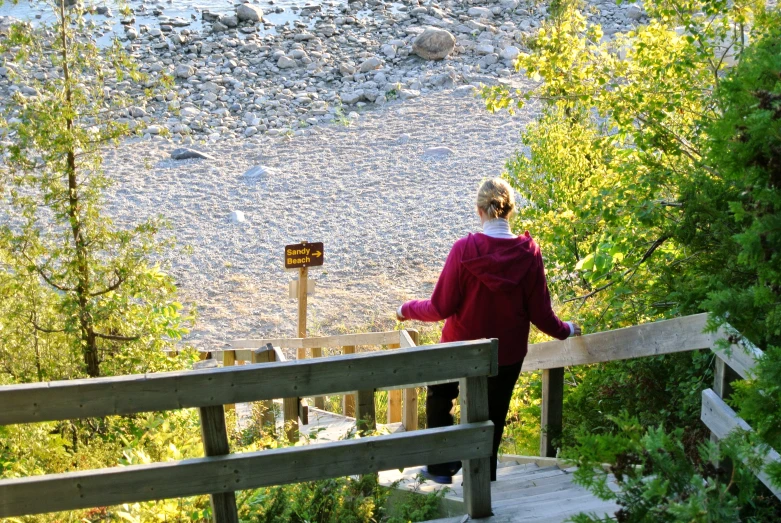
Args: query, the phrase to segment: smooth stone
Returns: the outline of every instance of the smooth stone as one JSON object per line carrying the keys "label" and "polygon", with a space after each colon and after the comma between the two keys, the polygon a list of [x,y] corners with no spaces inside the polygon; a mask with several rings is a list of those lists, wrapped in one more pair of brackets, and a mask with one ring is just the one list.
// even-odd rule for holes
{"label": "smooth stone", "polygon": [[277,66],[281,69],[286,69],[295,68],[297,64],[295,60],[286,56],[282,56],[278,59]]}
{"label": "smooth stone", "polygon": [[382,65],[382,60],[377,57],[370,57],[362,63],[359,67],[359,72],[365,73],[378,68]]}
{"label": "smooth stone", "polygon": [[492,19],[494,15],[490,9],[483,7],[472,7],[466,12],[470,16],[481,18]]}
{"label": "smooth stone", "polygon": [[447,147],[439,146],[441,147],[432,147],[425,150],[422,157],[439,159],[440,158],[444,158],[455,154],[455,151]]}
{"label": "smooth stone", "polygon": [[230,215],[230,219],[232,223],[236,224],[245,222],[245,216],[243,212],[241,211],[233,211]]}
{"label": "smooth stone", "polygon": [[259,7],[248,4],[243,4],[238,6],[236,11],[236,15],[239,21],[259,22],[262,21],[263,15],[263,10]]}
{"label": "smooth stone", "polygon": [[211,155],[191,149],[185,148],[176,148],[171,154],[171,159],[179,161],[179,160],[194,159],[204,159],[211,160],[215,159]]}
{"label": "smooth stone", "polygon": [[426,60],[441,60],[448,56],[454,49],[456,41],[454,36],[449,32],[443,29],[428,28],[414,39],[412,49],[413,53]]}
{"label": "smooth stone", "polygon": [[175,68],[174,75],[178,78],[188,78],[195,74],[195,68],[187,64],[180,64]]}

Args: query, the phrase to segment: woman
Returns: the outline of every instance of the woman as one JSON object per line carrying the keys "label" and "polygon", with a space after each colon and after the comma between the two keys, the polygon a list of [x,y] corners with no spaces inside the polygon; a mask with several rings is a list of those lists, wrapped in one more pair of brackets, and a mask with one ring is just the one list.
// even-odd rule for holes
{"label": "woman", "polygon": [[[581,333],[580,327],[571,322],[563,322],[553,313],[540,250],[527,232],[520,236],[512,234],[508,220],[515,207],[513,192],[504,180],[497,178],[482,183],[477,196],[477,211],[484,231],[459,239],[452,247],[430,300],[414,300],[404,303],[397,311],[398,321],[415,320],[432,322],[445,320],[441,342],[463,341],[485,338],[499,338],[499,371],[497,376],[488,378],[489,416],[495,427],[491,465],[491,480],[496,481],[497,455],[514,386],[520,373],[523,360],[527,352],[530,323],[549,335],[562,340]],[[451,412],[454,400],[458,395],[458,383],[428,386],[426,402],[428,428],[453,425]],[[460,462],[430,465],[424,469],[424,476],[439,483],[452,483],[452,477],[460,468]]]}

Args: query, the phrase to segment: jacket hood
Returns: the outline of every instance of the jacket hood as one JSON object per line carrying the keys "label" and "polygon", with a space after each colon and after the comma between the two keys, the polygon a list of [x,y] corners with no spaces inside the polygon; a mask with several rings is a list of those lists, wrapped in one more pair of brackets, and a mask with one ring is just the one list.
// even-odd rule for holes
{"label": "jacket hood", "polygon": [[537,246],[527,231],[524,235],[520,236],[516,239],[496,239],[480,234],[472,234],[468,235],[461,265],[492,291],[506,292],[516,288],[535,263]]}

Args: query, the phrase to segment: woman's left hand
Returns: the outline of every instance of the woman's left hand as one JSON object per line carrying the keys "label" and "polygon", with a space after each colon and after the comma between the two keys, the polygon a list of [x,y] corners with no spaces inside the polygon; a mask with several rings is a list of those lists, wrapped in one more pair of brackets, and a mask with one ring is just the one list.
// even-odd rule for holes
{"label": "woman's left hand", "polygon": [[402,322],[406,320],[406,318],[401,314],[402,307],[400,306],[396,311],[396,317],[397,321]]}

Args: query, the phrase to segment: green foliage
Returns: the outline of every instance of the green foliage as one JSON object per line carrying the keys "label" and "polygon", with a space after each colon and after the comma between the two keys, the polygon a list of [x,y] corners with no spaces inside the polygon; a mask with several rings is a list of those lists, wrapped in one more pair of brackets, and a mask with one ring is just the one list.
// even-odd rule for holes
{"label": "green foliage", "polygon": [[1,54],[15,57],[8,76],[29,87],[28,95],[16,90],[0,120],[0,153],[4,159],[0,167],[0,286],[4,299],[0,309],[0,342],[5,370],[16,381],[48,380],[90,375],[144,372],[151,369],[145,355],[169,346],[186,332],[173,281],[153,260],[172,244],[157,235],[166,225],[159,217],[117,227],[102,209],[103,198],[112,181],[101,170],[101,148],[130,132],[120,117],[130,104],[143,102],[122,94],[130,85],[147,82],[118,42],[104,50],[98,48],[80,8],[66,9],[62,0],[51,5],[55,20],[52,26],[35,29],[26,24],[16,24],[0,45]]}
{"label": "green foliage", "polygon": [[713,379],[712,365],[715,357],[709,350],[692,353],[683,353],[617,362],[611,362],[573,370],[573,376],[578,384],[565,388],[564,416],[567,421],[563,429],[561,446],[565,448],[574,444],[578,433],[583,430],[593,434],[611,433],[615,426],[609,419],[625,412],[636,418],[645,426],[667,425],[685,429],[685,447],[690,458],[697,459],[697,444],[708,434],[700,419],[701,391],[711,386]]}
{"label": "green foliage", "polygon": [[[740,384],[734,402],[765,443],[778,446],[781,423],[778,350],[781,328],[779,252],[781,248],[778,190],[781,168],[781,14],[756,1],[650,0],[643,3],[650,23],[605,39],[599,26],[589,24],[577,1],[562,0],[551,7],[551,17],[530,42],[531,53],[520,55],[516,67],[541,84],[527,92],[510,92],[505,85],[483,89],[490,110],[515,110],[534,98],[543,102],[542,116],[522,134],[524,149],[507,164],[506,178],[529,202],[514,226],[531,229],[544,251],[551,288],[561,299],[564,315],[581,321],[587,333],[702,311],[711,312],[711,330],[727,322],[766,352],[756,371],[756,379]],[[577,385],[566,389],[564,448],[585,430],[594,438],[575,452],[589,453],[589,446],[605,451],[625,440],[608,421],[625,409],[644,426],[672,425],[680,428],[670,434],[658,431],[631,438],[634,453],[664,451],[669,463],[651,463],[655,471],[636,484],[621,485],[632,521],[665,521],[642,513],[643,499],[671,509],[668,515],[676,521],[736,519],[748,502],[742,489],[733,498],[715,497],[717,482],[702,469],[705,458],[697,448],[705,433],[698,421],[699,392],[711,382],[711,355],[695,353],[600,365],[571,373]],[[726,443],[723,450],[754,459],[757,443]],[[656,480],[677,474],[684,480],[662,484]],[[604,454],[596,458],[612,462],[620,456]],[[769,470],[778,482],[778,468]]]}
{"label": "green foliage", "polygon": [[[700,460],[696,464],[687,458],[681,440],[684,432],[680,428],[668,433],[661,427],[647,428],[635,418],[625,414],[611,419],[619,429],[609,435],[596,435],[583,431],[578,437],[578,446],[569,453],[579,468],[575,473],[575,480],[588,488],[602,499],[615,501],[621,508],[615,515],[618,522],[693,522],[762,521],[772,514],[752,509],[757,481],[754,475],[761,462],[757,456],[747,456],[741,438],[732,438],[721,442],[718,447],[707,440],[699,446]],[[606,521],[595,515],[580,514],[571,520],[579,523]],[[736,464],[729,470],[717,468],[711,464],[716,459]],[[619,490],[611,490],[609,474],[613,474]],[[749,466],[742,465],[742,459],[748,459]],[[611,464],[605,470],[603,463]]]}

